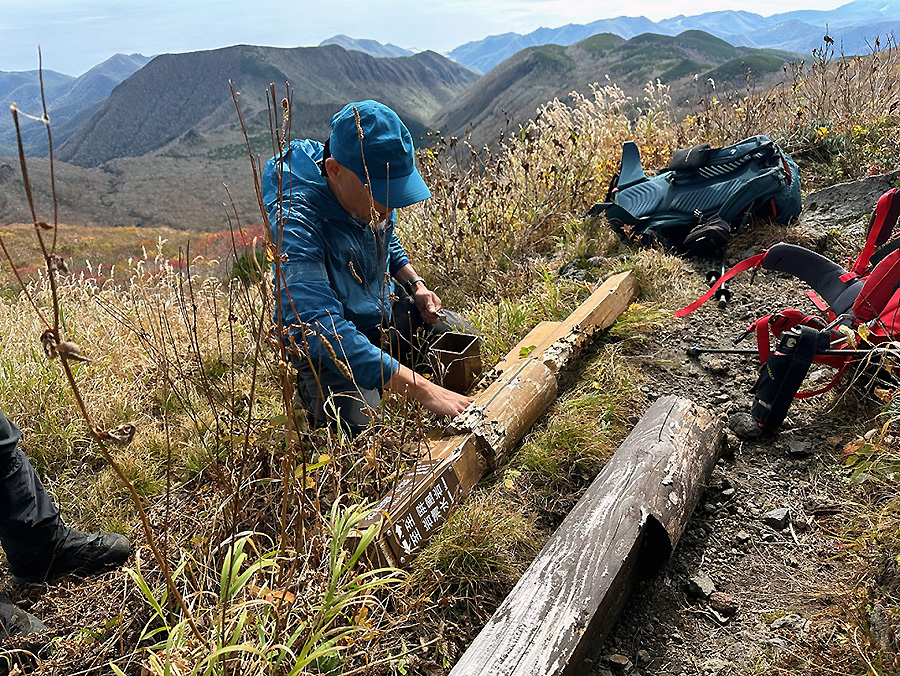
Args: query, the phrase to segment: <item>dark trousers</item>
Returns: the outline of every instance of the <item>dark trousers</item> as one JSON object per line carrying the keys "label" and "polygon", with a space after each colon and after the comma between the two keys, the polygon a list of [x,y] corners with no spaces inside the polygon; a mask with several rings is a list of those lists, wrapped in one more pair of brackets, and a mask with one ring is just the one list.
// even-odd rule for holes
{"label": "dark trousers", "polygon": [[[381,389],[366,390],[326,366],[318,364],[311,365],[305,357],[296,357],[293,362],[297,373],[297,389],[314,427],[331,426],[355,437],[368,426],[371,420],[370,412],[381,403]],[[393,304],[391,325],[384,331],[378,329],[362,332],[372,343],[379,346],[407,367],[420,372],[427,369],[426,355],[428,346],[448,330],[474,334],[474,327],[459,314],[444,310],[445,317],[432,325],[424,322],[411,297],[398,288],[399,299]]]}
{"label": "dark trousers", "polygon": [[19,429],[0,412],[0,540],[11,569],[14,575],[28,575],[31,567],[40,563],[52,554],[54,541],[61,522],[58,508],[54,505],[30,463],[18,445],[21,434]]}

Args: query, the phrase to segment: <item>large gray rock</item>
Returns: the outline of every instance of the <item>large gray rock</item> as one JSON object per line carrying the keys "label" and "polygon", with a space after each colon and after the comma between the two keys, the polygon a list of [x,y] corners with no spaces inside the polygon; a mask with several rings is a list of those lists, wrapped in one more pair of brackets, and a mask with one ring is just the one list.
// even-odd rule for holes
{"label": "large gray rock", "polygon": [[841,230],[847,234],[864,235],[869,217],[879,197],[889,189],[896,186],[900,171],[895,171],[890,173],[868,177],[860,180],[836,184],[813,192],[807,195],[803,202],[803,209],[799,221],[800,228],[808,233],[818,241],[823,240],[831,230]]}
{"label": "large gray rock", "polygon": [[787,526],[789,519],[789,509],[785,507],[774,509],[764,514],[761,518],[762,522],[775,530],[781,531]]}
{"label": "large gray rock", "polygon": [[717,590],[715,584],[707,575],[697,575],[689,579],[685,590],[692,596],[706,599]]}

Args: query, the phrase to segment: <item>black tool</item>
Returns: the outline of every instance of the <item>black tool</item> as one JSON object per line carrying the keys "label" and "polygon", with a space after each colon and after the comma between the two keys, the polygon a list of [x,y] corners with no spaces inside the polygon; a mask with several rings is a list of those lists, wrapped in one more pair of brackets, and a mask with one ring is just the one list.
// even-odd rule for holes
{"label": "black tool", "polygon": [[[716,291],[714,295],[720,309],[724,309],[733,297],[733,292],[728,288],[727,283],[723,283]],[[706,281],[712,287],[726,271],[724,258],[719,270],[709,270],[706,274]]]}

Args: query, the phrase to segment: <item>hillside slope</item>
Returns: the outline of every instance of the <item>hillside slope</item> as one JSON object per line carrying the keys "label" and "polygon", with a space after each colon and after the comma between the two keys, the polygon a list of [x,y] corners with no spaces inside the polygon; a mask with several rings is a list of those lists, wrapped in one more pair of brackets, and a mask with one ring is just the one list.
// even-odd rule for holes
{"label": "hillside slope", "polygon": [[523,49],[549,44],[566,45],[573,44],[594,35],[605,33],[610,33],[626,39],[647,32],[660,32],[656,23],[643,17],[620,17],[612,19],[603,19],[584,25],[570,24],[554,29],[543,27],[524,35],[511,32],[503,34],[489,36],[481,40],[466,43],[452,50],[449,55],[453,60],[485,73]]}
{"label": "hillside slope", "polygon": [[241,106],[262,153],[268,152],[268,113],[264,95],[272,82],[280,94],[288,81],[293,89],[292,136],[324,138],[329,128],[331,116],[349,101],[375,97],[394,108],[417,136],[427,130],[424,123],[444,105],[478,77],[469,70],[431,51],[404,58],[376,58],[357,51],[348,51],[336,45],[288,49],[242,45],[215,50],[158,56],[115,90],[97,112],[59,148],[58,159],[83,166],[95,166],[116,158],[141,156],[173,144],[166,151],[174,155],[209,157],[242,155],[241,136],[229,88],[229,79],[241,93]]}
{"label": "hillside slope", "polygon": [[[44,89],[56,144],[63,142],[79,125],[92,115],[115,87],[147,63],[150,59],[139,54],[117,54],[87,71],[77,78],[51,71],[43,71]],[[38,70],[23,72],[0,72],[0,108],[7,109],[14,103],[25,113],[38,116],[42,109]],[[47,151],[46,133],[42,124],[22,119],[21,124],[26,151],[32,155],[45,155]],[[16,153],[15,130],[10,118],[4,117],[0,126],[0,156]]]}
{"label": "hillside slope", "polygon": [[470,87],[432,120],[433,126],[456,136],[472,125],[470,138],[477,144],[494,140],[508,119],[514,126],[533,116],[537,108],[555,97],[565,101],[572,90],[587,94],[590,83],[603,82],[606,74],[629,95],[639,97],[646,83],[658,79],[672,86],[673,101],[681,102],[695,90],[694,75],[703,81],[712,76],[718,82],[743,81],[742,65],[763,85],[769,84],[781,74],[782,65],[793,56],[787,53],[736,47],[702,31],[686,31],[675,37],[647,33],[627,40],[612,34],[596,35],[568,47],[545,45],[524,50],[503,62]]}

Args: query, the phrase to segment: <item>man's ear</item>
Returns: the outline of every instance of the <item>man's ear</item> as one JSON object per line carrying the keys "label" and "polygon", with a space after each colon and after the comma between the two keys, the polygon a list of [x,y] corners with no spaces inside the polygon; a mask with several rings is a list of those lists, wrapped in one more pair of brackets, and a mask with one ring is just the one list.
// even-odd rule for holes
{"label": "man's ear", "polygon": [[326,172],[329,178],[333,180],[337,180],[337,177],[342,166],[339,162],[332,157],[328,157],[324,161]]}

